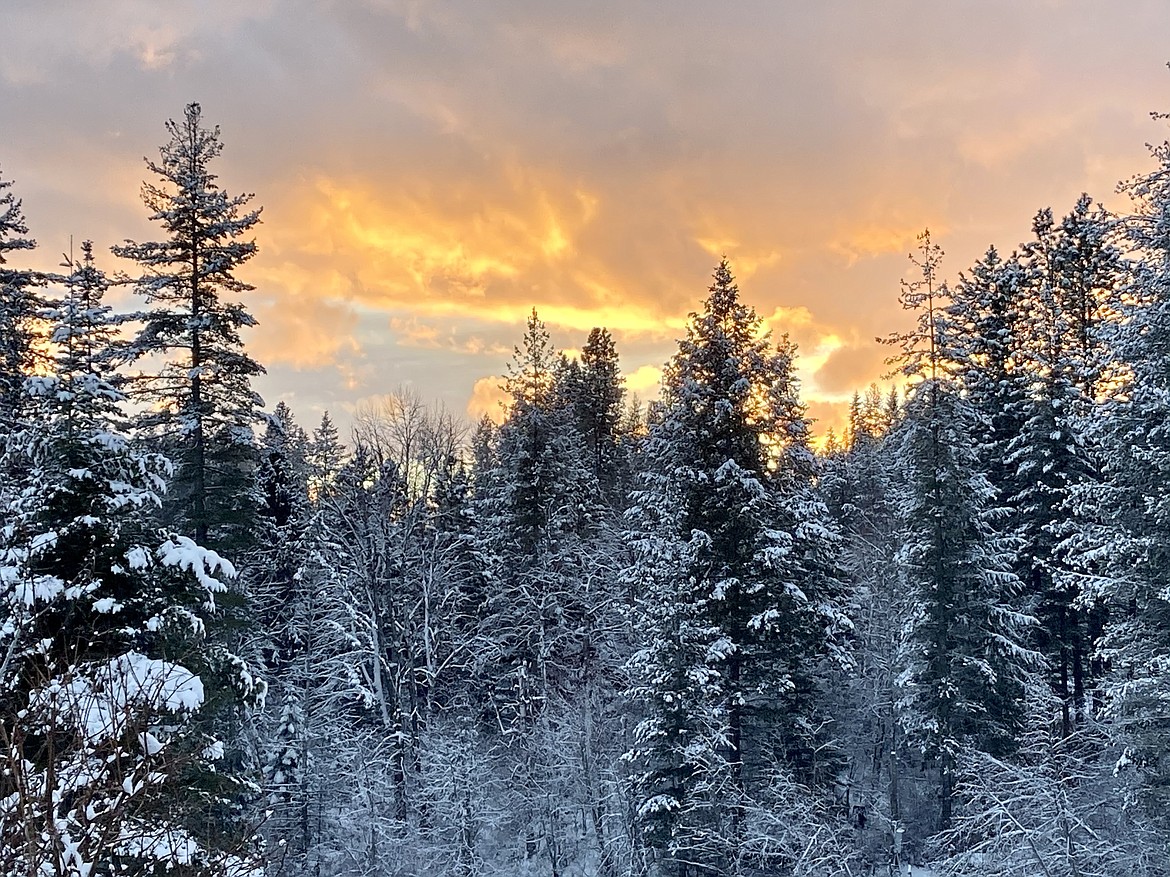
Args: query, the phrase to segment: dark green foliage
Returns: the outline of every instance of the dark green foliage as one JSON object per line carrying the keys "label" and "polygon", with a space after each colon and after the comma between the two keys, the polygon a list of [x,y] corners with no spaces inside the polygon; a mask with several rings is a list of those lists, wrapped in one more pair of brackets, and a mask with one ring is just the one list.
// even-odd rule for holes
{"label": "dark green foliage", "polygon": [[34,322],[42,302],[36,288],[42,283],[36,273],[20,266],[20,251],[32,250],[37,245],[28,235],[29,231],[24,218],[21,201],[11,192],[12,182],[0,178],[0,435],[6,435],[18,428],[25,399],[22,389],[24,378],[31,370],[34,363],[36,330]]}
{"label": "dark green foliage", "polygon": [[913,382],[904,416],[895,435],[903,478],[898,506],[900,573],[912,607],[901,632],[901,724],[938,774],[938,828],[950,821],[957,756],[969,747],[1000,754],[1012,751],[1022,718],[1024,684],[1035,661],[1024,640],[1031,619],[1018,607],[1019,583],[1013,571],[1013,545],[998,529],[997,494],[981,467],[974,440],[980,419],[957,378],[965,373],[963,361],[957,358],[956,316],[972,322],[976,314],[955,306],[948,288],[938,280],[942,252],[924,232],[917,257],[922,279],[904,285],[902,305],[916,314],[916,330],[899,337],[903,370]]}
{"label": "dark green foliage", "polygon": [[811,491],[815,468],[793,367],[794,349],[786,338],[773,350],[753,310],[741,302],[726,260],[717,269],[703,312],[694,315],[666,374],[661,419],[651,426],[640,485],[634,497],[632,542],[637,560],[630,574],[639,592],[640,648],[632,664],[638,682],[632,692],[644,717],[636,732],[632,757],[638,768],[639,813],[649,843],[675,872],[686,873],[688,860],[718,871],[749,827],[749,814],[777,765],[803,782],[819,784],[836,768],[819,709],[833,651],[832,637],[848,624],[840,610],[834,536],[824,507]]}
{"label": "dark green foliage", "polygon": [[170,139],[161,149],[161,162],[146,161],[162,184],[143,184],[143,201],[166,235],[162,241],[139,243],[129,241],[113,248],[116,255],[136,262],[143,272],[134,285],[152,307],[138,316],[143,326],[122,354],[129,360],[162,356],[165,362],[156,372],[135,377],[135,396],[154,405],[142,419],[141,428],[157,436],[161,448],[174,459],[178,468],[168,500],[168,518],[189,523],[198,541],[219,548],[242,548],[248,544],[257,499],[253,487],[257,464],[252,432],[262,400],[251,388],[251,379],[265,371],[243,348],[240,330],[256,324],[246,307],[232,298],[253,289],[234,273],[258,251],[254,242],[243,238],[258,224],[260,211],[246,209],[252,195],[227,196],[219,187],[210,166],[222,151],[218,128],[204,129],[199,104],[188,104],[182,121],[166,123]]}
{"label": "dark green foliage", "polygon": [[191,838],[191,873],[214,873],[245,861],[235,855],[251,849],[250,831],[239,819],[239,803],[246,790],[207,721],[198,719],[253,705],[264,691],[241,661],[208,635],[233,567],[183,536],[157,531],[152,520],[171,468],[164,458],[135,449],[124,433],[123,396],[111,379],[109,354],[117,322],[101,299],[107,285],[86,242],[83,260],[64,281],[65,297],[44,311],[56,350],[52,373],[24,381],[31,426],[8,437],[5,459],[22,474],[18,494],[8,508],[3,534],[2,607],[5,676],[0,681],[0,737],[5,745],[0,795],[21,806],[0,808],[0,862],[14,874],[69,854],[70,847],[103,873],[140,873],[170,859],[148,839],[175,832]]}

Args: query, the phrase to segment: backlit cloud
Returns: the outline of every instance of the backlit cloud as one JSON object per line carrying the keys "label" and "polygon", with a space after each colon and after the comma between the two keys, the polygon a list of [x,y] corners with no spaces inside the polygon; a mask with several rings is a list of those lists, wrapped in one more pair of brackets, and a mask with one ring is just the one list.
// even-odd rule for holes
{"label": "backlit cloud", "polygon": [[640,399],[644,400],[656,397],[660,388],[663,375],[661,367],[649,365],[644,365],[625,375],[625,386],[627,391],[635,395]]}
{"label": "backlit cloud", "polygon": [[499,424],[504,418],[507,395],[502,388],[504,378],[500,376],[490,375],[479,379],[473,384],[470,398],[467,405],[467,412],[470,418],[476,421],[485,417]]}
{"label": "backlit cloud", "polygon": [[327,406],[339,413],[402,383],[471,416],[498,411],[498,382],[533,305],[563,348],[580,348],[592,325],[613,331],[632,394],[651,397],[690,312],[698,309],[718,258],[729,256],[743,293],[774,333],[787,332],[798,344],[805,393],[823,424],[838,423],[844,400],[886,371],[876,337],[908,325],[896,299],[917,234],[928,225],[947,253],[944,272],[954,277],[994,242],[1005,252],[1026,236],[1036,208],[1068,211],[1082,190],[1116,205],[1115,182],[1147,166],[1143,143],[1165,136],[1147,113],[1170,106],[1162,36],[1170,27],[1170,6],[1151,0],[1112,7],[1100,4],[935,3],[717,4],[702,0],[568,4],[513,0],[458,4],[433,0],[263,0],[259,2],[114,0],[100,4],[9,3],[0,7],[0,32],[17,35],[0,55],[0,169],[15,182],[41,247],[36,266],[53,268],[72,237],[108,243],[157,236],[137,198],[146,156],[156,156],[166,121],[195,99],[224,134],[219,180],[229,192],[254,192],[265,213],[246,278],[258,288],[249,301],[262,326],[248,340],[270,372],[262,388],[270,400],[286,399],[310,422]]}

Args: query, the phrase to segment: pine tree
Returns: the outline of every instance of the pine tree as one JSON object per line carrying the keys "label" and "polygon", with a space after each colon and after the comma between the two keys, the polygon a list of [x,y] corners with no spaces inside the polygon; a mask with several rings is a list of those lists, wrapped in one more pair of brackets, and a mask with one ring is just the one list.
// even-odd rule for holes
{"label": "pine tree", "polygon": [[134,285],[153,307],[138,316],[144,324],[125,352],[127,360],[162,357],[166,363],[156,372],[135,379],[135,397],[152,403],[152,411],[143,417],[142,428],[161,436],[178,465],[174,489],[175,519],[189,524],[199,544],[243,544],[256,501],[250,485],[256,462],[252,430],[262,401],[251,387],[251,379],[265,371],[243,348],[240,331],[256,324],[246,307],[233,298],[254,288],[235,274],[258,251],[255,242],[244,238],[259,222],[260,210],[247,209],[252,195],[230,196],[220,189],[210,166],[222,153],[219,129],[204,128],[200,105],[188,104],[183,119],[165,124],[170,139],[161,149],[161,161],[147,161],[147,167],[161,182],[143,184],[142,200],[166,234],[164,240],[140,243],[129,241],[112,249],[116,255],[137,262],[143,272]]}
{"label": "pine tree", "polygon": [[1041,622],[1037,644],[1051,665],[1051,684],[1060,697],[1062,726],[1067,735],[1084,718],[1093,681],[1092,642],[1100,633],[1100,609],[1084,601],[1077,574],[1070,567],[1064,543],[1070,535],[1071,495],[1099,478],[1096,440],[1084,426],[1113,380],[1105,338],[1117,320],[1122,261],[1112,239],[1112,222],[1083,195],[1072,212],[1057,225],[1050,210],[1039,211],[1033,225],[1034,239],[1023,247],[1025,331],[1028,343],[1019,357],[1029,376],[1028,391],[1021,407],[1020,433],[1011,444],[1008,460],[1016,469],[1016,529],[1020,539],[1019,571]]}
{"label": "pine tree", "polygon": [[543,858],[555,872],[566,865],[568,829],[560,803],[570,788],[579,762],[558,756],[570,731],[568,725],[591,654],[587,647],[594,609],[607,593],[604,573],[596,570],[593,543],[602,516],[598,488],[564,388],[579,367],[557,354],[545,326],[534,309],[528,320],[522,343],[515,350],[504,387],[510,398],[507,418],[494,434],[483,431],[477,438],[477,465],[490,464],[490,471],[476,475],[476,505],[486,577],[481,624],[480,684],[486,695],[483,718],[496,750],[517,763],[514,779],[508,784],[508,808],[524,841],[516,856],[531,863]]}
{"label": "pine tree", "polygon": [[288,406],[282,402],[274,410],[261,444],[262,449],[258,481],[262,502],[258,510],[256,555],[259,559],[249,587],[259,626],[269,640],[264,647],[266,668],[279,674],[286,662],[295,659],[296,633],[287,629],[285,613],[297,611],[293,604],[297,577],[303,560],[301,543],[310,519],[307,452],[308,439],[296,423]]}
{"label": "pine tree", "polygon": [[20,494],[9,507],[3,532],[0,710],[3,767],[0,794],[0,867],[12,874],[130,874],[182,866],[199,875],[241,871],[251,844],[250,831],[238,821],[238,800],[245,789],[231,764],[223,763],[224,742],[209,735],[200,714],[229,705],[239,708],[264,694],[242,661],[206,636],[234,568],[185,536],[155,531],[150,520],[170,471],[164,458],[136,450],[123,433],[122,394],[111,379],[109,354],[117,322],[101,299],[107,285],[86,242],[81,262],[65,280],[65,298],[44,312],[57,350],[51,373],[24,381],[34,426],[8,437],[5,460],[26,473]]}
{"label": "pine tree", "polygon": [[339,438],[339,434],[327,410],[322,416],[320,423],[313,433],[307,452],[307,461],[309,468],[309,494],[316,501],[328,495],[332,485],[345,464],[345,449]]}
{"label": "pine tree", "polygon": [[996,529],[995,492],[980,468],[972,437],[978,418],[954,377],[958,371],[948,310],[952,296],[938,275],[942,253],[926,231],[920,238],[919,257],[911,256],[922,278],[903,285],[902,306],[916,313],[916,329],[894,339],[902,345],[899,363],[914,383],[897,436],[905,479],[900,505],[902,587],[911,595],[915,609],[902,630],[902,697],[899,705],[905,730],[938,772],[938,820],[945,827],[951,814],[957,756],[969,746],[998,754],[1012,751],[1022,716],[1023,687],[1032,659],[1021,639],[1030,620],[1013,606],[1020,585],[1014,573],[1011,546]]}
{"label": "pine tree", "polygon": [[995,490],[998,500],[1012,517],[1004,522],[1004,530],[1016,527],[1014,517],[1022,488],[1016,468],[1009,460],[1012,449],[1022,433],[1028,380],[1026,368],[1026,273],[1015,253],[1005,261],[993,246],[972,268],[969,275],[961,275],[947,309],[948,343],[956,360],[957,378],[969,403],[988,429],[976,440],[980,466]]}
{"label": "pine tree", "polygon": [[435,599],[445,607],[445,621],[451,628],[444,633],[450,638],[449,651],[442,659],[456,678],[444,690],[435,692],[439,704],[466,700],[475,696],[466,689],[471,685],[472,669],[475,662],[474,647],[483,618],[487,593],[487,567],[481,541],[471,476],[461,460],[450,456],[441,465],[437,474],[427,537],[433,564],[431,577],[438,582],[440,593]]}
{"label": "pine tree", "polygon": [[571,380],[564,381],[563,391],[569,396],[593,476],[612,505],[618,503],[622,489],[627,481],[627,464],[622,453],[620,428],[625,394],[617,353],[611,334],[603,328],[594,328],[590,332],[579,361],[579,367]]}
{"label": "pine tree", "polygon": [[846,627],[834,559],[836,543],[824,507],[811,491],[815,467],[793,368],[794,349],[786,338],[773,350],[754,311],[741,302],[726,259],[718,267],[702,312],[694,315],[666,374],[661,419],[652,425],[645,453],[647,467],[634,501],[632,542],[637,556],[631,573],[641,593],[639,627],[645,635],[631,667],[637,682],[631,695],[646,706],[631,756],[638,768],[639,812],[649,844],[658,850],[662,865],[682,875],[694,866],[720,870],[750,827],[751,806],[773,779],[768,766],[778,764],[804,782],[820,783],[835,764],[824,753],[817,699],[832,646],[826,633]]}
{"label": "pine tree", "polygon": [[20,410],[26,399],[22,389],[25,377],[31,370],[35,355],[35,323],[41,303],[37,290],[40,282],[35,272],[18,266],[13,260],[18,251],[33,250],[37,244],[28,235],[29,231],[23,214],[21,202],[11,193],[12,182],[0,179],[0,436],[7,435],[17,429],[21,419]]}
{"label": "pine tree", "polygon": [[905,825],[904,820],[913,817],[913,807],[903,808],[904,773],[913,776],[897,708],[899,693],[897,681],[902,669],[897,645],[902,628],[913,607],[899,580],[897,557],[899,548],[897,484],[902,462],[898,455],[897,422],[892,420],[887,400],[873,384],[863,397],[857,396],[851,412],[850,448],[829,456],[826,448],[824,468],[817,484],[842,534],[841,564],[850,585],[849,615],[855,626],[850,642],[855,658],[855,670],[847,679],[832,710],[842,735],[842,747],[850,758],[844,797],[861,841],[856,845],[870,855],[882,855],[889,842],[888,825]]}
{"label": "pine tree", "polygon": [[260,746],[271,818],[267,822],[268,834],[280,843],[283,864],[291,868],[303,867],[313,839],[308,812],[312,804],[309,783],[310,758],[303,672],[306,660],[320,662],[321,654],[306,655],[317,632],[306,622],[316,615],[314,583],[306,581],[311,517],[306,456],[308,440],[295,422],[291,410],[282,402],[275,408],[261,443],[260,466],[257,479],[262,499],[258,512],[256,544],[248,584],[252,610],[252,634],[269,688]]}
{"label": "pine tree", "polygon": [[1099,601],[1109,609],[1109,619],[1096,649],[1109,670],[1104,686],[1106,713],[1127,753],[1117,766],[1120,776],[1129,777],[1148,815],[1160,824],[1164,849],[1169,849],[1170,769],[1165,755],[1170,745],[1170,679],[1166,671],[1166,655],[1170,653],[1170,501],[1167,476],[1170,471],[1170,437],[1165,429],[1170,407],[1170,142],[1150,148],[1157,167],[1123,187],[1134,201],[1134,214],[1125,218],[1123,226],[1136,259],[1123,324],[1118,332],[1117,353],[1132,375],[1117,398],[1106,404],[1092,423],[1102,442],[1102,482],[1083,485],[1074,493],[1078,530],[1069,540],[1084,591],[1084,602]]}
{"label": "pine tree", "polygon": [[517,347],[505,387],[511,400],[508,418],[500,427],[493,443],[494,462],[478,511],[485,533],[494,586],[484,627],[496,631],[494,646],[498,662],[496,708],[502,710],[504,727],[523,727],[539,714],[549,686],[559,684],[554,677],[568,672],[567,662],[578,646],[574,630],[585,608],[575,590],[586,540],[597,522],[596,485],[568,409],[556,391],[558,361],[544,325],[534,310],[528,321],[522,348]]}
{"label": "pine tree", "polygon": [[[260,534],[252,585],[258,636],[271,689],[260,730],[268,817],[265,823],[272,869],[282,875],[335,869],[339,861],[354,852],[359,831],[345,821],[362,819],[375,804],[383,821],[382,804],[401,799],[401,790],[375,781],[378,796],[362,803],[356,800],[355,775],[380,776],[374,763],[383,764],[392,748],[391,733],[372,711],[384,679],[378,672],[380,655],[371,648],[373,624],[388,627],[370,608],[384,605],[363,586],[357,562],[371,560],[371,547],[389,561],[398,547],[375,541],[353,552],[352,533],[376,536],[375,521],[353,519],[365,505],[352,499],[366,496],[368,465],[354,481],[331,419],[326,414],[311,441],[295,423],[290,410],[282,403],[276,407],[262,443]],[[386,822],[365,820],[370,834],[385,831]],[[408,604],[413,595],[391,584],[386,590],[402,590],[401,599]]]}

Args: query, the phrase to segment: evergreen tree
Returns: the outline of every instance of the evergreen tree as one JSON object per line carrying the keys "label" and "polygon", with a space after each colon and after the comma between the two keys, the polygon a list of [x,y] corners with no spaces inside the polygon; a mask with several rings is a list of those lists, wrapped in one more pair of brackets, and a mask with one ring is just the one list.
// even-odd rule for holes
{"label": "evergreen tree", "polygon": [[165,459],[133,449],[122,430],[124,397],[109,377],[109,352],[117,323],[101,299],[107,285],[86,242],[81,262],[65,281],[65,298],[44,312],[57,351],[50,374],[25,379],[33,426],[8,437],[5,460],[26,473],[20,494],[9,507],[3,532],[0,721],[4,768],[0,786],[0,863],[7,874],[137,874],[181,866],[199,875],[242,871],[251,842],[249,829],[240,824],[238,802],[245,788],[224,755],[224,742],[209,735],[199,714],[253,701],[264,693],[240,659],[206,636],[233,569],[229,563],[182,535],[155,532],[150,521],[170,471]]}
{"label": "evergreen tree", "polygon": [[310,759],[303,672],[307,661],[320,661],[321,654],[305,655],[316,633],[305,622],[316,615],[314,582],[305,581],[311,517],[308,492],[307,438],[294,421],[291,410],[282,402],[275,409],[262,439],[258,483],[262,500],[258,510],[256,542],[248,585],[252,610],[252,637],[269,686],[260,746],[271,817],[266,827],[279,844],[283,866],[302,868],[313,839],[308,812],[312,804],[308,781]]}
{"label": "evergreen tree", "polygon": [[616,350],[611,334],[603,328],[594,328],[590,332],[572,379],[562,380],[563,390],[569,398],[593,476],[611,504],[617,503],[627,479],[626,474],[627,464],[622,453],[621,426],[625,393]]}
{"label": "evergreen tree", "polygon": [[258,560],[250,587],[258,625],[267,641],[264,648],[264,662],[268,670],[279,673],[287,662],[295,659],[295,633],[286,628],[286,612],[296,612],[293,604],[296,581],[303,559],[301,545],[310,517],[307,452],[308,439],[296,423],[288,406],[282,402],[275,408],[261,443],[260,467],[257,480],[262,501],[258,510],[256,555]]}
{"label": "evergreen tree", "polygon": [[345,449],[339,438],[339,434],[327,410],[314,432],[307,448],[307,462],[309,469],[309,494],[314,501],[318,501],[329,494],[333,484],[345,463]]}
{"label": "evergreen tree", "polygon": [[[507,417],[497,430],[483,423],[472,445],[476,461],[473,510],[483,567],[483,606],[480,611],[479,676],[483,729],[492,751],[518,765],[505,787],[508,812],[523,842],[515,857],[533,865],[543,859],[555,873],[576,861],[594,858],[603,872],[611,874],[619,855],[616,761],[621,742],[613,710],[621,666],[624,630],[616,570],[622,559],[614,508],[621,496],[603,496],[595,475],[596,447],[587,447],[581,413],[597,401],[585,387],[599,367],[558,356],[542,322],[534,311],[512,361],[505,387],[511,399]],[[602,467],[611,479],[615,448],[601,435]],[[588,816],[584,831],[575,830],[565,814],[578,811]],[[620,386],[620,376],[606,367],[609,387]],[[598,354],[599,358],[617,369],[614,357]]]}
{"label": "evergreen tree", "polygon": [[902,587],[912,596],[913,610],[902,631],[902,724],[938,772],[938,817],[943,827],[950,820],[957,758],[968,747],[1004,754],[1013,749],[1022,718],[1023,687],[1032,659],[1021,641],[1029,619],[1013,607],[1020,586],[1014,573],[1011,546],[996,530],[995,492],[980,468],[972,435],[978,424],[976,414],[954,378],[960,367],[953,357],[948,288],[938,280],[941,251],[927,232],[920,236],[919,258],[911,256],[922,278],[903,286],[902,307],[916,312],[916,328],[893,340],[900,342],[902,371],[915,381],[897,436],[905,479],[900,505]]}
{"label": "evergreen tree", "polygon": [[12,182],[0,179],[0,436],[8,435],[17,429],[21,419],[20,410],[26,399],[22,389],[25,376],[31,371],[35,355],[35,323],[41,303],[37,290],[39,279],[35,273],[14,263],[13,258],[18,252],[35,248],[36,242],[28,236],[29,231],[23,214],[21,201],[11,192]]}
{"label": "evergreen tree", "polygon": [[1022,433],[1028,382],[1026,367],[1026,272],[1015,254],[1005,260],[992,246],[967,275],[960,275],[947,310],[948,347],[956,360],[956,376],[971,407],[987,429],[976,439],[979,464],[1010,517],[1002,523],[1005,531],[1016,527],[1016,507],[1022,489],[1016,467],[1009,462],[1011,452]]}
{"label": "evergreen tree", "polygon": [[846,627],[834,558],[836,543],[824,507],[811,491],[816,464],[807,444],[807,425],[793,370],[794,349],[786,338],[773,350],[753,309],[741,303],[726,259],[718,267],[702,312],[694,315],[666,374],[661,419],[652,425],[645,453],[647,464],[633,507],[635,563],[631,573],[641,593],[639,626],[644,636],[631,668],[637,680],[631,695],[646,708],[631,756],[638,767],[639,811],[649,845],[658,850],[662,867],[683,875],[705,867],[722,874],[750,829],[752,807],[773,780],[773,764],[806,782],[821,782],[836,765],[823,748],[818,699],[834,630]]}
{"label": "evergreen tree", "polygon": [[171,518],[190,526],[200,544],[243,545],[256,505],[252,482],[256,461],[252,430],[261,401],[251,387],[251,379],[265,371],[243,348],[240,331],[256,324],[246,307],[232,298],[253,288],[235,274],[258,251],[255,242],[244,238],[259,222],[260,210],[247,209],[252,195],[230,196],[220,189],[210,166],[223,152],[218,128],[203,128],[200,105],[188,104],[182,121],[167,121],[169,140],[161,149],[161,161],[147,161],[147,168],[160,179],[160,184],[144,183],[142,199],[167,236],[161,241],[138,243],[129,241],[112,249],[116,255],[136,262],[144,271],[134,284],[152,308],[138,316],[144,324],[124,353],[128,360],[161,357],[165,362],[158,371],[135,379],[135,397],[152,403],[152,410],[142,418],[142,428],[159,435],[178,465]]}
{"label": "evergreen tree", "polygon": [[1112,381],[1104,335],[1116,320],[1122,267],[1120,254],[1110,239],[1112,222],[1083,195],[1072,212],[1058,225],[1049,210],[1040,211],[1033,224],[1035,239],[1024,247],[1028,347],[1023,358],[1030,376],[1020,431],[1007,456],[1017,472],[1017,531],[1020,537],[1020,571],[1040,622],[1038,645],[1051,665],[1051,683],[1060,698],[1063,730],[1067,735],[1084,716],[1093,676],[1092,642],[1100,633],[1099,608],[1083,601],[1078,577],[1071,568],[1063,542],[1070,536],[1070,496],[1099,477],[1095,439],[1084,428],[1100,395]]}
{"label": "evergreen tree", "polygon": [[557,375],[564,363],[553,347],[546,328],[534,309],[528,320],[522,344],[515,350],[505,387],[510,399],[509,415],[494,437],[494,463],[477,510],[483,533],[489,582],[481,629],[484,652],[482,683],[489,694],[486,719],[498,729],[497,746],[518,762],[515,782],[510,786],[510,810],[522,826],[524,860],[547,859],[555,870],[562,866],[559,842],[561,813],[542,792],[553,789],[552,726],[573,686],[580,656],[582,626],[587,609],[578,585],[586,574],[582,543],[594,521],[590,503],[597,490],[583,465],[583,451],[567,408],[556,391]]}
{"label": "evergreen tree", "polygon": [[1135,212],[1124,220],[1124,227],[1137,261],[1116,348],[1133,376],[1114,400],[1102,407],[1092,425],[1102,440],[1103,481],[1080,486],[1075,492],[1077,532],[1067,541],[1077,560],[1085,601],[1101,601],[1109,610],[1108,624],[1096,647],[1109,670],[1104,687],[1106,712],[1126,752],[1116,768],[1121,776],[1129,778],[1148,814],[1160,824],[1164,846],[1170,836],[1170,765],[1165,757],[1170,745],[1170,679],[1166,671],[1166,655],[1170,653],[1170,501],[1167,474],[1170,470],[1170,438],[1165,427],[1170,413],[1170,153],[1170,142],[1150,148],[1157,167],[1124,186],[1134,202]]}
{"label": "evergreen tree", "polygon": [[505,727],[523,727],[539,714],[549,686],[569,672],[568,663],[579,647],[576,630],[585,608],[575,587],[582,570],[584,544],[597,522],[597,486],[584,462],[584,452],[569,411],[556,390],[558,360],[544,325],[533,310],[521,348],[517,347],[505,387],[511,399],[509,414],[493,442],[495,460],[478,513],[484,526],[493,586],[485,621],[499,665],[496,670],[497,702]]}
{"label": "evergreen tree", "polygon": [[846,681],[832,712],[841,731],[843,749],[850,757],[849,769],[839,780],[845,788],[844,799],[859,835],[858,847],[875,858],[884,854],[890,840],[888,827],[914,818],[914,806],[903,807],[903,788],[916,760],[909,757],[897,707],[902,666],[897,645],[905,620],[912,611],[911,600],[899,582],[897,557],[900,546],[897,507],[898,474],[902,468],[897,439],[897,425],[879,388],[873,384],[863,397],[856,396],[851,408],[849,449],[830,455],[827,448],[819,487],[842,534],[841,564],[851,586],[849,610],[855,629],[850,642],[855,656],[855,670]]}
{"label": "evergreen tree", "polygon": [[449,456],[438,470],[428,533],[430,548],[435,564],[434,576],[439,582],[451,629],[446,634],[452,638],[450,668],[458,677],[458,682],[440,696],[445,703],[474,696],[465,689],[471,684],[474,643],[479,634],[487,595],[487,570],[470,473],[460,460]]}
{"label": "evergreen tree", "polygon": [[[360,762],[379,759],[388,751],[385,728],[369,719],[375,691],[368,674],[378,661],[365,652],[368,617],[360,618],[365,604],[357,598],[344,515],[355,510],[343,504],[349,488],[364,489],[349,482],[345,472],[345,454],[328,414],[310,440],[296,424],[287,405],[277,405],[263,439],[259,481],[264,499],[260,509],[260,534],[252,588],[258,636],[271,689],[261,727],[266,803],[270,815],[265,824],[273,870],[284,875],[332,869],[354,852],[355,831],[344,822],[355,817],[354,773],[373,770]],[[390,547],[380,544],[376,548],[389,554]]]}

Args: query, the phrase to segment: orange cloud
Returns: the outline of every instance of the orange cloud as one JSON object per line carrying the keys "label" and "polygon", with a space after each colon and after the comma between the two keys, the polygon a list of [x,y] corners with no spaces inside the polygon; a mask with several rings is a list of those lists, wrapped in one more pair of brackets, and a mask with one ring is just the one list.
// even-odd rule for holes
{"label": "orange cloud", "polygon": [[278,307],[265,306],[255,309],[258,322],[264,331],[255,331],[249,342],[249,350],[259,361],[271,365],[284,365],[298,370],[337,364],[342,352],[354,354],[361,350],[351,333],[356,321],[353,315],[325,301],[305,300],[294,310],[286,306]]}
{"label": "orange cloud", "polygon": [[839,396],[851,394],[891,368],[885,361],[894,351],[890,348],[871,343],[860,343],[854,342],[835,348],[814,372],[813,379],[818,389],[824,393]]}
{"label": "orange cloud", "polygon": [[501,197],[467,191],[457,184],[449,188],[376,194],[358,180],[343,182],[328,178],[317,179],[308,207],[312,232],[304,244],[309,251],[335,258],[356,257],[356,267],[375,266],[383,272],[380,285],[366,284],[366,295],[428,292],[438,284],[464,298],[482,297],[486,285],[498,279],[512,279],[538,262],[559,259],[573,253],[573,236],[590,218],[590,209],[576,191],[552,193],[532,174],[511,170],[512,191]]}
{"label": "orange cloud", "polygon": [[[607,325],[630,364],[664,362],[704,294],[715,260],[728,254],[747,303],[799,343],[807,398],[834,401],[884,371],[873,337],[908,325],[896,297],[917,233],[928,224],[949,255],[944,267],[952,278],[993,243],[1010,252],[1039,206],[1067,207],[1083,189],[1106,199],[1116,180],[1146,167],[1142,143],[1165,136],[1145,115],[1161,101],[1167,4],[1143,3],[1121,16],[1102,4],[1062,4],[1057,28],[1049,4],[1018,5],[1009,29],[995,15],[925,4],[911,23],[869,4],[844,11],[821,4],[682,4],[677,15],[663,16],[655,4],[626,4],[618,16],[604,4],[449,4],[420,0],[311,4],[114,0],[103,4],[14,3],[1,17],[19,37],[0,56],[0,101],[6,109],[4,171],[15,176],[41,249],[28,256],[51,271],[72,233],[99,241],[157,238],[136,195],[145,173],[139,156],[156,154],[165,121],[194,96],[223,131],[225,151],[215,170],[227,192],[254,191],[266,211],[256,237],[262,251],[244,275],[258,287],[247,301],[262,323],[248,338],[277,395],[291,386],[310,408],[379,392],[390,375],[459,406],[478,375],[501,369],[533,303],[556,334]],[[645,365],[630,374],[631,389],[651,389],[657,370]],[[325,365],[341,373],[311,386],[303,372]],[[481,381],[473,395],[482,410],[496,390]]]}
{"label": "orange cloud", "polygon": [[489,341],[477,334],[469,334],[447,320],[427,321],[415,315],[402,316],[392,316],[389,321],[399,343],[408,346],[427,349],[444,350],[473,355],[490,355],[506,358],[511,354],[512,348],[501,343]]}
{"label": "orange cloud", "polygon": [[627,389],[641,399],[654,398],[658,395],[663,375],[662,367],[650,365],[642,365],[629,374],[625,376],[625,384]]}
{"label": "orange cloud", "polygon": [[851,266],[863,259],[892,254],[911,253],[917,245],[917,236],[929,226],[936,241],[946,236],[946,229],[939,223],[931,223],[922,218],[901,223],[876,222],[866,222],[847,230],[829,244],[829,249],[843,257],[847,265]]}
{"label": "orange cloud", "polygon": [[732,238],[715,236],[717,237],[695,237],[695,242],[716,261],[726,256],[733,262],[737,278],[748,279],[762,268],[774,265],[780,260],[779,250],[755,251],[744,248],[739,241]]}
{"label": "orange cloud", "polygon": [[326,295],[314,294],[320,288],[317,278],[300,266],[286,262],[273,265],[259,264],[249,271],[249,278],[260,288],[274,297],[252,306],[259,325],[249,342],[250,349],[261,362],[301,369],[335,364],[343,351],[350,354],[360,353],[360,348],[354,334],[357,324],[357,316],[348,304],[325,289]]}
{"label": "orange cloud", "polygon": [[467,412],[472,421],[477,421],[485,416],[494,422],[498,423],[502,422],[506,414],[506,402],[508,397],[502,388],[503,376],[491,375],[476,380],[472,388],[471,395],[467,405]]}
{"label": "orange cloud", "polygon": [[[435,323],[460,317],[503,326],[519,325],[535,303],[545,323],[579,331],[602,325],[617,333],[643,334],[664,339],[673,337],[684,325],[683,315],[663,314],[661,301],[650,300],[627,279],[620,279],[594,254],[582,257],[577,241],[598,214],[599,197],[550,173],[507,168],[507,187],[478,191],[469,183],[454,182],[449,186],[395,187],[370,181],[320,178],[300,189],[280,215],[303,218],[303,225],[286,221],[273,231],[277,255],[297,262],[303,273],[289,278],[271,277],[277,287],[290,284],[322,298],[356,300],[363,308],[404,312],[392,325],[410,344],[434,346],[445,333]],[[481,352],[494,352],[498,343],[475,344]]]}
{"label": "orange cloud", "polygon": [[[645,334],[662,338],[673,338],[686,325],[684,316],[661,317],[642,303],[631,300],[627,306],[615,305],[583,305],[546,303],[536,306],[540,319],[548,325],[583,331],[595,327],[605,327],[616,333],[631,334]],[[477,318],[504,324],[520,325],[527,312],[511,302],[477,308],[473,312]],[[445,302],[432,302],[423,307],[427,313],[453,315],[466,311],[455,303]]]}
{"label": "orange cloud", "polygon": [[814,436],[814,447],[823,448],[828,431],[831,429],[840,440],[848,431],[850,401],[810,400],[806,404],[807,413],[812,421],[812,432]]}
{"label": "orange cloud", "polygon": [[[797,370],[804,375],[814,375],[834,353],[844,345],[841,335],[841,330],[817,319],[809,308],[804,306],[790,307],[775,307],[771,314],[762,318],[763,325],[776,336],[787,333],[798,349]],[[818,388],[814,385],[806,390],[806,395],[816,395]]]}

